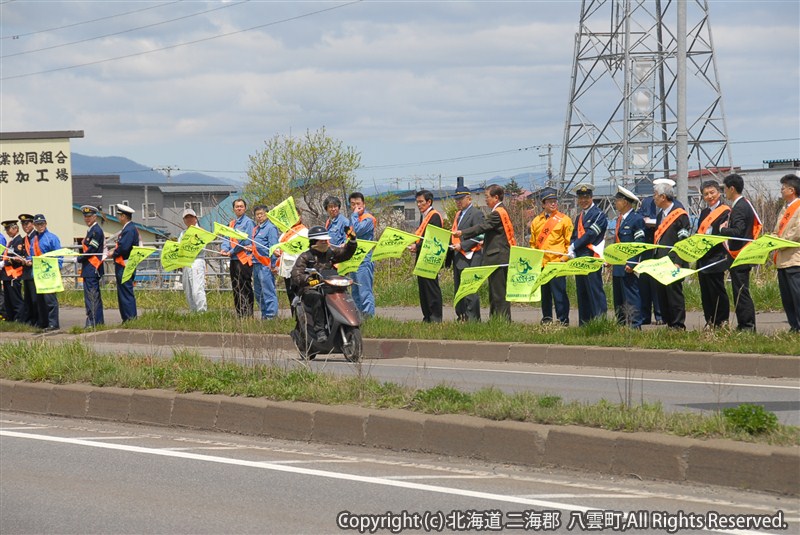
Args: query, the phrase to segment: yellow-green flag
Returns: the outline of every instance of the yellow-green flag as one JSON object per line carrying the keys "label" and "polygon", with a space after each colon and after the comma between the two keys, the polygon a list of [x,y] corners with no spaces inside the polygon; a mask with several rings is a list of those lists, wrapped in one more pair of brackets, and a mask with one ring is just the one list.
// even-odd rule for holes
{"label": "yellow-green flag", "polygon": [[679,257],[688,262],[695,262],[706,254],[714,246],[727,240],[728,238],[724,236],[700,234],[696,234],[688,238],[679,241],[673,246],[673,250],[677,253]]}
{"label": "yellow-green flag", "polygon": [[296,208],[295,202],[292,196],[290,196],[285,200],[277,205],[267,213],[268,218],[283,232],[287,231],[296,223],[300,220],[300,216]]}
{"label": "yellow-green flag", "polygon": [[432,225],[427,225],[422,245],[413,274],[424,278],[435,279],[444,263],[449,245],[451,232],[448,230]]}
{"label": "yellow-green flag", "polygon": [[185,266],[180,258],[180,243],[173,241],[166,241],[163,246],[160,259],[162,267],[168,272]]}
{"label": "yellow-green flag", "polygon": [[477,293],[483,282],[499,267],[495,265],[490,266],[485,266],[469,267],[462,270],[459,288],[454,297],[454,306],[465,296]]}
{"label": "yellow-green flag", "polygon": [[55,293],[64,291],[62,279],[57,258],[38,256],[33,256],[33,276],[37,294],[44,294]]}
{"label": "yellow-green flag", "polygon": [[800,247],[800,243],[783,239],[773,235],[762,235],[762,236],[745,246],[731,265],[731,267],[746,264],[764,264],[769,256],[770,252],[783,248],[794,247]]}
{"label": "yellow-green flag", "polygon": [[663,257],[658,259],[650,259],[642,262],[633,269],[638,274],[644,273],[650,275],[660,283],[664,285],[669,285],[697,272],[697,270],[676,267],[671,258],[667,257]]}
{"label": "yellow-green flag", "polygon": [[179,260],[186,266],[191,265],[197,257],[200,252],[211,242],[216,238],[215,234],[196,226],[190,226],[184,233],[179,243],[178,254]]}
{"label": "yellow-green flag", "polygon": [[214,229],[213,233],[218,236],[222,236],[239,240],[244,240],[251,238],[245,233],[225,225],[221,225],[219,222],[214,222]]}
{"label": "yellow-green flag", "polygon": [[121,281],[123,284],[133,276],[138,265],[146,258],[158,250],[154,248],[134,246],[131,251],[129,257],[126,262]]}
{"label": "yellow-green flag", "polygon": [[297,256],[308,249],[310,244],[309,239],[302,236],[297,235],[288,241],[279,243],[272,246],[269,251],[269,256],[272,256],[276,250],[281,250],[292,255]]}
{"label": "yellow-green flag", "polygon": [[376,261],[388,258],[397,258],[401,257],[406,248],[411,244],[419,240],[419,236],[391,227],[387,227],[383,232],[373,252],[372,260]]}
{"label": "yellow-green flag", "polygon": [[[55,250],[41,254],[41,256],[50,258],[51,257],[76,256],[81,255],[77,251],[67,248],[62,248]],[[2,252],[0,249],[0,253]]]}
{"label": "yellow-green flag", "polygon": [[506,300],[510,302],[527,302],[541,300],[541,296],[537,299],[533,287],[541,272],[541,264],[544,253],[540,250],[516,246],[511,246],[507,278]]}
{"label": "yellow-green flag", "polygon": [[603,258],[605,262],[611,265],[625,265],[629,259],[640,254],[645,251],[657,248],[664,248],[665,246],[656,245],[652,244],[635,242],[628,242],[624,243],[615,243],[606,247],[603,252]]}
{"label": "yellow-green flag", "polygon": [[1,244],[0,245],[0,255],[5,251],[7,247]]}
{"label": "yellow-green flag", "polygon": [[341,275],[345,275],[349,273],[357,271],[360,265],[369,253],[377,245],[377,241],[362,240],[358,240],[357,245],[357,250],[351,259],[338,264],[338,273]]}
{"label": "yellow-green flag", "polygon": [[543,269],[541,274],[533,286],[532,291],[536,290],[556,277],[572,275],[587,275],[602,268],[605,259],[592,257],[578,257],[565,262],[549,262]]}

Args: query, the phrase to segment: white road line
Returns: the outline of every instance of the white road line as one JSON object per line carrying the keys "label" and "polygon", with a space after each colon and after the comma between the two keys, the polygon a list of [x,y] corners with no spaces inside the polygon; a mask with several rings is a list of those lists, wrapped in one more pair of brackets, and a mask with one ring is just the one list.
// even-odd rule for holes
{"label": "white road line", "polygon": [[[376,363],[372,366],[381,367],[390,367],[420,369],[420,371],[429,370],[461,371],[468,372],[479,372],[483,373],[490,372],[506,374],[523,375],[533,375],[576,378],[585,378],[619,380],[625,381],[626,377],[615,376],[572,373],[539,372],[519,370],[482,369],[440,366],[420,365],[384,364]],[[724,379],[720,381],[702,381],[667,379],[644,378],[636,377],[635,381],[684,384],[713,385],[718,383],[725,387],[741,387],[775,389],[797,390],[800,391],[800,386],[755,384],[733,383],[724,382]]]}
{"label": "white road line", "polygon": [[322,459],[318,460],[293,460],[269,461],[274,464],[290,465],[303,464],[356,464],[360,462],[356,460],[340,459]]}
{"label": "white road line", "polygon": [[[251,461],[192,453],[127,445],[88,441],[76,439],[0,430],[0,436],[60,443],[136,453],[256,468],[282,472],[386,486],[496,501],[567,511],[587,512],[595,508],[536,499],[490,493],[401,481],[397,481],[379,477],[364,476],[291,466],[280,465],[275,463]],[[759,535],[763,532],[753,531],[724,532],[744,535]]]}
{"label": "white road line", "polygon": [[395,480],[414,480],[437,479],[493,479],[503,476],[483,475],[440,475],[433,474],[429,475],[419,475],[397,476],[385,476],[384,479]]}
{"label": "white road line", "polygon": [[139,439],[142,437],[134,436],[98,436],[94,437],[90,436],[88,437],[73,437],[79,440],[124,440]]}
{"label": "white road line", "polygon": [[246,447],[232,446],[196,446],[198,447],[170,448],[163,448],[171,451],[181,451],[204,450],[242,450]]}
{"label": "white road line", "polygon": [[27,426],[23,427],[0,427],[0,429],[5,430],[29,430],[46,429],[50,429],[50,426]]}
{"label": "white road line", "polygon": [[544,494],[520,495],[520,497],[534,499],[571,499],[594,498],[630,499],[650,499],[653,497],[647,495],[619,493],[617,494],[570,494],[567,493],[563,494]]}

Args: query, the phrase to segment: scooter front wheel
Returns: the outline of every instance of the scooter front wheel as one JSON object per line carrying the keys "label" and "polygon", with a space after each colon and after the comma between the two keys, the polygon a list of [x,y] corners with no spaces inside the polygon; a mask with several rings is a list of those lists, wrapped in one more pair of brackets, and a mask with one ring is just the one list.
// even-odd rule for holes
{"label": "scooter front wheel", "polygon": [[361,333],[359,327],[342,327],[342,331],[341,331],[343,339],[342,352],[345,358],[351,362],[358,362],[361,360],[363,349],[363,342]]}

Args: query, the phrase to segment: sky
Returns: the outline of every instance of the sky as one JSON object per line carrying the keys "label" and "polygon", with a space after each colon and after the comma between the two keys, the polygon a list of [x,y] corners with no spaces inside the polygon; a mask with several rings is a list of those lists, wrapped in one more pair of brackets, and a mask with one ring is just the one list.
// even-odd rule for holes
{"label": "sky", "polygon": [[[153,167],[170,166],[230,178],[244,178],[249,160],[273,135],[296,135],[325,126],[329,135],[360,151],[362,167],[356,175],[363,185],[393,183],[401,187],[455,186],[455,176],[464,175],[468,184],[477,184],[498,175],[546,171],[548,144],[552,146],[552,163],[558,172],[581,3],[577,1],[454,2],[414,1],[311,2],[251,1],[56,1],[0,0],[0,129],[4,131],[84,130],[85,138],[72,140],[72,151],[91,156],[122,156]],[[800,1],[720,0],[709,2],[709,16],[734,165],[761,168],[763,160],[800,157]]]}

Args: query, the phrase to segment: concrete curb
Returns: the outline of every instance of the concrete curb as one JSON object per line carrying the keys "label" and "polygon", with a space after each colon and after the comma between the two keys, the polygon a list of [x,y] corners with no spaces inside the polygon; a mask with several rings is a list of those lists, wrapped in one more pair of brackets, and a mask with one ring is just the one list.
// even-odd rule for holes
{"label": "concrete curb", "polygon": [[[364,339],[364,353],[378,359],[409,358],[432,358],[452,360],[579,366],[639,370],[662,371],[776,378],[800,378],[800,358],[793,356],[641,349],[635,348],[612,348],[588,346],[567,346],[512,343],[378,339]],[[213,347],[248,353],[276,350],[294,351],[294,344],[288,335],[268,335],[221,333],[203,333],[117,329],[80,335],[91,342],[126,344],[147,344],[164,347]]]}
{"label": "concrete curb", "polygon": [[517,422],[499,422],[459,415],[428,415],[398,410],[376,410],[350,406],[334,406],[199,394],[180,394],[170,391],[91,387],[86,385],[59,385],[0,380],[0,410],[190,428],[296,440],[355,445],[476,458],[489,462],[560,467],[620,475],[635,475],[642,478],[692,482],[795,495],[800,494],[800,448],[778,447],[720,440],[701,440],[649,433],[623,433],[569,426],[550,426]]}

